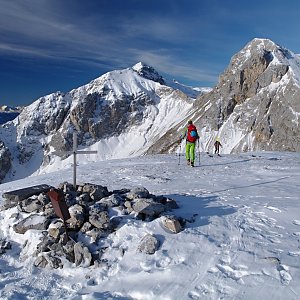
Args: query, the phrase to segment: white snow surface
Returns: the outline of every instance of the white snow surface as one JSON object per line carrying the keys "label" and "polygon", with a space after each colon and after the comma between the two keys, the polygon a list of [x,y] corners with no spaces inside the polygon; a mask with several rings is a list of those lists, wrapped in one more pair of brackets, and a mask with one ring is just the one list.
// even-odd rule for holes
{"label": "white snow surface", "polygon": [[[35,248],[42,236],[38,230],[29,230],[24,235],[15,233],[11,227],[16,221],[13,215],[18,210],[14,208],[0,212],[0,239],[12,242],[12,249],[0,255],[0,299],[137,299],[141,300],[156,299],[300,299],[300,293],[300,195],[300,153],[263,152],[234,155],[211,156],[202,152],[200,166],[197,154],[196,168],[187,166],[183,155],[159,155],[94,162],[89,164],[79,164],[77,174],[79,182],[88,182],[107,186],[109,190],[142,186],[155,195],[164,195],[176,200],[180,207],[169,213],[188,219],[183,231],[177,234],[166,232],[161,226],[161,218],[148,222],[137,220],[134,215],[124,217],[117,231],[111,234],[102,246],[108,248],[104,257],[109,263],[110,267],[76,267],[70,263],[64,265],[63,269],[41,269],[33,266]],[[56,186],[63,181],[72,181],[72,167],[57,172],[34,176],[0,185],[0,206],[3,202],[2,193],[38,184],[48,184]],[[160,247],[152,256],[137,252],[137,246],[142,237],[149,232],[160,240]],[[98,246],[91,243],[90,248]]]}

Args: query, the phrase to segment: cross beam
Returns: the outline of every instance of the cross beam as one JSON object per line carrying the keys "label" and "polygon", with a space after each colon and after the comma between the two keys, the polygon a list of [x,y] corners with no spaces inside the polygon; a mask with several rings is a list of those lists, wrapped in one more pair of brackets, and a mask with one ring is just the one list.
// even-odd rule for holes
{"label": "cross beam", "polygon": [[77,161],[76,163],[77,154],[97,154],[97,151],[91,151],[77,150],[77,133],[75,130],[73,133],[73,184],[75,191],[76,189],[76,177],[77,169],[76,171]]}

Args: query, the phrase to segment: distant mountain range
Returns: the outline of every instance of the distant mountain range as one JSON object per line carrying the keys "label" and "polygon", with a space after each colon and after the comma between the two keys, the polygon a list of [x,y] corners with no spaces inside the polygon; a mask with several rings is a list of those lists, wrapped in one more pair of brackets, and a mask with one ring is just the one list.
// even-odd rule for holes
{"label": "distant mountain range", "polygon": [[16,107],[15,107],[4,105],[1,106],[0,104],[0,112],[19,112],[24,108],[20,106]]}
{"label": "distant mountain range", "polygon": [[18,116],[22,109],[22,107],[13,107],[5,105],[1,105],[3,106],[0,106],[0,125],[12,120]]}
{"label": "distant mountain range", "polygon": [[159,75],[152,67],[139,63],[131,68],[109,72],[83,86],[66,93],[57,92],[41,98],[24,108],[16,119],[3,125],[0,134],[0,164],[2,164],[0,179],[11,180],[27,176],[35,172],[48,172],[71,163],[68,152],[72,149],[72,136],[74,129],[78,134],[78,141],[80,149],[87,148],[98,151],[97,155],[84,159],[91,160],[102,160],[158,153],[174,152],[179,150],[177,141],[188,119],[193,119],[201,135],[201,151],[210,151],[217,136],[221,139],[223,153],[232,153],[260,150],[300,151],[299,117],[300,113],[300,61],[299,56],[267,39],[254,39],[233,57],[228,67],[220,77],[219,82],[215,88],[193,88],[185,86],[175,81],[169,82]]}

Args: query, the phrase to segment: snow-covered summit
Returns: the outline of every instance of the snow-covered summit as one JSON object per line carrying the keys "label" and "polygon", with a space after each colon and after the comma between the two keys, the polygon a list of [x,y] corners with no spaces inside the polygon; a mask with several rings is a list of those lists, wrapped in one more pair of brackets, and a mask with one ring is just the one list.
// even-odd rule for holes
{"label": "snow-covered summit", "polygon": [[147,64],[140,62],[136,64],[131,68],[135,71],[141,76],[148,79],[152,80],[159,83],[163,85],[165,84],[165,82],[162,76],[152,67],[147,65]]}
{"label": "snow-covered summit", "polygon": [[[90,82],[67,93],[57,92],[40,98],[25,108],[16,120],[12,123],[7,125],[0,133],[0,138],[9,149],[18,149],[15,151],[11,150],[12,164],[9,180],[26,176],[36,171],[51,171],[56,162],[66,158],[67,154],[72,148],[72,134],[75,129],[78,133],[78,143],[81,148],[91,147],[100,154],[89,157],[93,160],[100,160],[140,155],[146,152],[148,148],[168,130],[184,118],[192,106],[193,99],[183,92],[163,84],[162,77],[151,67],[140,63],[131,68],[111,71]],[[70,164],[69,160],[58,165],[63,168],[65,164]]]}
{"label": "snow-covered summit", "polygon": [[273,42],[272,40],[268,39],[255,38],[248,43],[244,48],[232,57],[231,63],[229,67],[236,71],[243,68],[243,65],[253,58],[253,56],[259,55],[261,58],[261,63],[276,67],[277,66],[288,66],[288,73],[291,78],[300,86],[299,82],[300,74],[300,60],[299,55],[296,54],[282,46]]}

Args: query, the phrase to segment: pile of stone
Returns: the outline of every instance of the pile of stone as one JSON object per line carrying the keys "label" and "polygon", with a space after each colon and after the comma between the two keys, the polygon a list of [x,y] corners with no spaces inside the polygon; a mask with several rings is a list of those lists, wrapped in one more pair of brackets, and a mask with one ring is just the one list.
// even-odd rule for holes
{"label": "pile of stone", "polygon": [[[104,239],[111,233],[117,230],[123,216],[130,215],[143,221],[150,221],[162,216],[162,224],[168,232],[177,233],[181,231],[183,222],[175,216],[171,216],[166,213],[178,207],[176,201],[162,196],[156,196],[152,194],[144,187],[116,190],[109,192],[107,187],[88,183],[77,186],[76,191],[71,184],[64,182],[56,189],[60,191],[69,210],[70,218],[64,222],[55,213],[48,192],[54,187],[43,185],[3,194],[6,201],[1,210],[17,206],[19,213],[14,214],[15,223],[13,228],[16,233],[23,234],[29,229],[41,230],[43,237],[41,241],[37,246],[35,253],[36,259],[34,265],[40,267],[46,267],[59,268],[63,267],[65,260],[78,266],[87,267],[93,265],[102,265],[101,256],[105,249],[100,249],[92,253],[79,236],[85,236],[96,245],[99,241]],[[137,247],[137,251],[152,254],[159,248],[159,242],[155,236],[147,234],[142,239]],[[118,216],[110,217],[109,212],[110,207],[118,211]]]}

